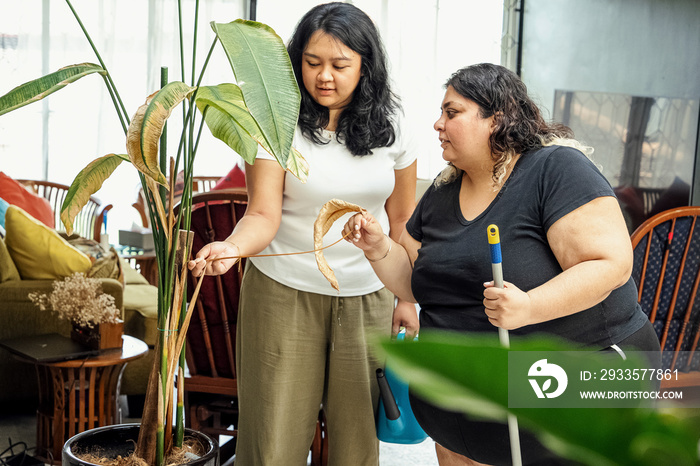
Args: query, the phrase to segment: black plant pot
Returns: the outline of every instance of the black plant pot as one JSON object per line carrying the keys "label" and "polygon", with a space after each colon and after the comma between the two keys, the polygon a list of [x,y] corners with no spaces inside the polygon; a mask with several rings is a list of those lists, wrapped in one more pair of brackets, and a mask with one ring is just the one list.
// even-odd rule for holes
{"label": "black plant pot", "polygon": [[[134,451],[140,428],[140,423],[122,424],[96,428],[77,434],[66,441],[62,451],[62,466],[93,466],[93,464],[82,460],[76,456],[73,452],[90,451],[99,448],[103,455],[108,458],[114,458],[118,456],[127,457]],[[196,439],[201,443],[206,453],[200,457],[189,461],[187,466],[219,466],[219,446],[216,440],[200,432],[185,428],[185,436]]]}

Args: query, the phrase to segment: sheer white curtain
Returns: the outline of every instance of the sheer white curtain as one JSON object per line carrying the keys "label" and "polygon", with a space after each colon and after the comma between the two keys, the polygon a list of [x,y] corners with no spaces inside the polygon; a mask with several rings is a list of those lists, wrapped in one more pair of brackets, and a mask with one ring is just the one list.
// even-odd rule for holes
{"label": "sheer white curtain", "polygon": [[[15,178],[39,178],[69,184],[81,168],[100,155],[126,152],[124,133],[102,79],[97,75],[90,75],[64,88],[45,99],[0,117],[0,170]],[[169,81],[182,79],[179,50],[177,0],[72,0],[74,5],[110,72],[130,117],[149,95],[160,87],[160,67],[169,67]],[[86,62],[97,63],[97,59],[65,2],[45,0],[0,1],[0,94],[4,94],[17,85],[71,64]],[[199,74],[214,37],[209,21],[228,22],[244,16],[247,3],[243,0],[201,0],[198,18],[197,64],[195,70]],[[132,167],[122,165],[96,195],[104,201],[115,204],[109,219],[124,218],[122,228],[128,228],[135,213],[130,207],[138,188],[138,177]],[[237,155],[205,131],[195,165],[196,174],[225,174],[240,160]],[[212,84],[235,80],[220,45],[214,52],[203,83]],[[194,0],[183,0],[185,63],[187,82],[191,83]],[[169,127],[170,154],[175,155],[181,118],[174,114]],[[110,221],[116,230],[120,226]],[[44,169],[44,159],[49,161]]]}
{"label": "sheer white curtain", "polygon": [[[1,0],[0,11],[4,12],[0,16],[0,95],[25,81],[27,76],[40,76],[42,68],[42,57],[41,50],[42,28],[41,1],[26,2],[29,8],[21,8],[9,0]],[[42,105],[35,103],[33,107],[0,117],[0,169],[12,177],[23,177],[32,173],[41,174],[42,160]],[[23,128],[33,128],[31,132]]]}

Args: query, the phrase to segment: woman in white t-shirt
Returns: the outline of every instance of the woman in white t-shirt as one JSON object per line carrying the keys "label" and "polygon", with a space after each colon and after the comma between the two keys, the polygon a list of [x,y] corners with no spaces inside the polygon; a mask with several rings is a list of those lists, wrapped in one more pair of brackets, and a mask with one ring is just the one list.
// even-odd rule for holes
{"label": "woman in white t-shirt", "polygon": [[[419,330],[415,306],[401,301],[394,307],[394,295],[387,291],[359,250],[344,242],[323,251],[338,280],[340,292],[336,292],[318,270],[313,254],[249,258],[242,285],[237,330],[238,397],[240,409],[236,457],[236,465],[305,465],[321,404],[327,417],[330,465],[377,465],[379,448],[374,425],[374,414],[378,398],[375,370],[383,365],[368,347],[367,337],[373,333],[396,333],[401,325],[411,334]],[[386,58],[379,35],[369,16],[349,3],[330,3],[314,7],[300,21],[287,47],[302,94],[300,115],[293,145],[309,163],[309,177],[305,184],[285,172],[274,159],[261,151],[254,165],[245,166],[249,203],[246,213],[226,241],[207,244],[189,265],[193,275],[226,273],[234,263],[234,259],[205,263],[205,259],[245,255],[299,252],[313,250],[313,224],[323,204],[334,198],[364,206],[396,241],[415,206],[416,161],[407,144],[407,135],[401,132],[398,99],[390,89]],[[340,238],[342,227],[339,221],[325,237]]]}

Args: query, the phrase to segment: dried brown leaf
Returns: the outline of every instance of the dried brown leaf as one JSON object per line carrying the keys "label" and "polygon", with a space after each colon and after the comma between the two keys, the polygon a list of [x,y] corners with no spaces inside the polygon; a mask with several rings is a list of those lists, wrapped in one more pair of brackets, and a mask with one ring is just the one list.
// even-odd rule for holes
{"label": "dried brown leaf", "polygon": [[333,288],[339,291],[339,286],[337,280],[333,271],[328,264],[324,256],[322,249],[323,236],[325,235],[337,219],[348,213],[355,212],[362,212],[365,210],[357,205],[333,198],[322,207],[314,224],[314,246],[316,259],[319,270],[329,282]]}

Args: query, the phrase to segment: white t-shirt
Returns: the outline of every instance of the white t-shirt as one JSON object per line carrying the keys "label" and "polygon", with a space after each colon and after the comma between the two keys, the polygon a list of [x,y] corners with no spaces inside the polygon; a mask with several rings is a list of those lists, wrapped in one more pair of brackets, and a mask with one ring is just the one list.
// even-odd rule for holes
{"label": "white t-shirt", "polygon": [[[395,182],[395,171],[408,167],[416,158],[408,144],[406,136],[401,134],[400,127],[396,132],[396,140],[392,146],[372,149],[372,155],[354,156],[344,146],[336,140],[334,132],[324,131],[323,136],[331,141],[326,145],[317,145],[305,138],[297,126],[293,145],[309,163],[309,175],[306,183],[301,182],[287,171],[285,178],[281,223],[278,231],[271,244],[259,254],[272,254],[296,252],[313,250],[313,225],[323,205],[333,198],[359,205],[371,213],[380,223],[385,232],[389,233],[389,222],[384,203],[393,191]],[[314,253],[269,257],[253,257],[249,259],[265,275],[287,286],[303,291],[336,296],[360,296],[379,290],[383,287],[361,250],[344,241],[322,251],[338,281],[340,292],[336,291],[319,271]],[[336,220],[324,238],[324,246],[331,244],[342,237],[342,228],[349,218],[348,214]],[[257,157],[261,159],[274,159],[261,148]]]}

